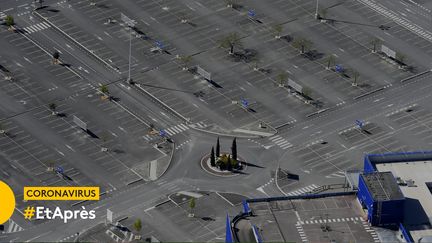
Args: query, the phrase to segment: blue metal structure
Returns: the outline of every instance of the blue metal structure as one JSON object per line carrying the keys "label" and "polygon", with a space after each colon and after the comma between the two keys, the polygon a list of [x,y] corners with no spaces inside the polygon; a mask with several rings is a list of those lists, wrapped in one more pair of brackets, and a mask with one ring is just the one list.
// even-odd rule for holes
{"label": "blue metal structure", "polygon": [[247,108],[249,104],[249,103],[246,99],[242,98],[241,99],[241,103],[244,108]]}
{"label": "blue metal structure", "polygon": [[338,64],[336,65],[335,66],[335,71],[339,73],[342,73],[344,70],[342,66],[343,65]]}
{"label": "blue metal structure", "polygon": [[[376,176],[378,182],[383,179],[382,174],[378,172],[376,173],[370,173],[365,175],[361,175],[360,174],[357,197],[363,207],[367,208],[367,213],[368,221],[374,226],[396,225],[403,221],[404,212],[403,209],[405,199],[400,191],[394,191],[394,189],[389,189],[383,188],[383,193],[377,192],[373,185],[377,183],[376,180],[368,181],[369,176],[373,178]],[[388,178],[387,181],[383,187],[386,187],[390,183],[399,190],[399,188],[393,176],[390,172],[385,173],[391,175],[386,177],[391,179],[389,182]],[[382,185],[378,185],[379,188]]]}
{"label": "blue metal structure", "polygon": [[225,242],[228,243],[232,243],[234,242],[233,238],[233,234],[232,232],[230,219],[227,213],[226,220],[226,233]]}
{"label": "blue metal structure", "polygon": [[252,9],[248,11],[248,16],[251,17],[255,17],[256,15],[256,14],[255,10],[252,10]]}

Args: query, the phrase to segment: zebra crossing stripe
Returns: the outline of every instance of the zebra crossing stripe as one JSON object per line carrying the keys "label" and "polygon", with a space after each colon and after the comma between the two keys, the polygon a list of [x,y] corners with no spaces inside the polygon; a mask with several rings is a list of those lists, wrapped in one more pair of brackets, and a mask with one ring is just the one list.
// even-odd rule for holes
{"label": "zebra crossing stripe", "polygon": [[43,22],[40,24],[46,28],[49,28],[51,26],[49,25],[45,22]]}
{"label": "zebra crossing stripe", "polygon": [[184,124],[180,124],[180,126],[184,128],[184,130],[186,130],[190,128]]}

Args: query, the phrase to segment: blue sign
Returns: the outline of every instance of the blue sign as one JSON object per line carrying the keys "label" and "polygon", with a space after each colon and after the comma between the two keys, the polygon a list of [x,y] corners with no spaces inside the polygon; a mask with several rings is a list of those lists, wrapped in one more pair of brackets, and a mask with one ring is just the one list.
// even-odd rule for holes
{"label": "blue sign", "polygon": [[156,41],[155,44],[158,48],[163,49],[163,43],[160,41]]}
{"label": "blue sign", "polygon": [[343,68],[340,64],[336,64],[338,65],[335,65],[335,68],[336,72],[342,73],[344,69]]}
{"label": "blue sign", "polygon": [[355,122],[358,127],[361,128],[364,126],[364,122],[360,120],[356,120]]}
{"label": "blue sign", "polygon": [[241,98],[241,102],[242,106],[246,108],[248,105],[249,104],[247,100],[243,98]]}
{"label": "blue sign", "polygon": [[60,166],[58,166],[55,171],[56,173],[63,174],[64,173],[64,169]]}
{"label": "blue sign", "polygon": [[248,13],[249,18],[250,17],[254,17],[256,15],[255,10],[249,10]]}
{"label": "blue sign", "polygon": [[161,129],[159,132],[159,135],[162,137],[166,137],[167,134],[165,130]]}

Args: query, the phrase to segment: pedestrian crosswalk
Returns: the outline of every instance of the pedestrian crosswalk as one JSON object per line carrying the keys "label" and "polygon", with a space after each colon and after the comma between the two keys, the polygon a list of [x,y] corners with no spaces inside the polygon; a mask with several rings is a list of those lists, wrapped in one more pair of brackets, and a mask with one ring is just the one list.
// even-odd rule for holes
{"label": "pedestrian crosswalk", "polygon": [[310,192],[319,187],[318,185],[312,184],[308,186],[307,186],[291,192],[287,193],[288,196],[295,196],[309,193]]}
{"label": "pedestrian crosswalk", "polygon": [[280,147],[284,150],[289,148],[292,147],[292,144],[290,143],[284,138],[278,135],[274,135],[276,136],[269,137],[269,140],[276,144],[276,145]]}
{"label": "pedestrian crosswalk", "polygon": [[18,232],[24,230],[24,229],[15,222],[13,220],[9,220],[9,224],[6,231],[5,232],[5,233],[9,233]]}
{"label": "pedestrian crosswalk", "polygon": [[299,221],[298,223],[301,225],[308,224],[315,224],[330,223],[351,222],[358,221],[362,221],[364,220],[360,217],[346,217],[344,218],[340,218],[324,219],[308,220]]}
{"label": "pedestrian crosswalk", "polygon": [[182,124],[180,124],[166,129],[165,130],[169,136],[172,136],[176,134],[180,133],[189,129],[190,127],[186,126],[188,125]]}
{"label": "pedestrian crosswalk", "polygon": [[26,27],[23,28],[24,32],[29,34],[32,33],[46,29],[50,27],[50,25],[49,24],[45,22],[41,22],[41,23],[36,24]]}
{"label": "pedestrian crosswalk", "polygon": [[3,12],[0,11],[0,19],[4,19],[7,15]]}
{"label": "pedestrian crosswalk", "polygon": [[[189,124],[191,125],[183,124],[183,123],[178,125],[163,129],[169,137],[183,132],[191,128],[191,127],[196,128],[204,128],[208,126],[202,122],[197,122],[199,123]],[[159,137],[159,135],[157,132],[156,134],[150,135],[150,134],[143,136],[144,139],[148,141],[154,140],[155,139]]]}

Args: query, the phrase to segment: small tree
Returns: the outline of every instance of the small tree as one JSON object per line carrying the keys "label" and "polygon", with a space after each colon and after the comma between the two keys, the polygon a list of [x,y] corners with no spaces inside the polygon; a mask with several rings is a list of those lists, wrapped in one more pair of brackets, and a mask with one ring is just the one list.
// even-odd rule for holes
{"label": "small tree", "polygon": [[307,87],[303,87],[302,92],[303,95],[310,98],[311,93],[312,93],[311,89]]}
{"label": "small tree", "polygon": [[220,157],[220,146],[219,137],[217,138],[216,151],[216,157]]}
{"label": "small tree", "polygon": [[54,64],[58,64],[59,62],[60,53],[57,51],[55,51],[52,56],[53,58],[53,62]]}
{"label": "small tree", "polygon": [[275,39],[279,39],[281,38],[281,34],[283,30],[283,25],[279,24],[273,26],[273,30],[275,34]]}
{"label": "small tree", "polygon": [[108,96],[109,98],[109,91],[107,85],[101,85],[99,89],[102,94],[102,96],[105,100]]}
{"label": "small tree", "polygon": [[320,9],[319,12],[319,19],[326,19],[327,15],[327,9]]}
{"label": "small tree", "polygon": [[312,42],[304,38],[299,38],[295,40],[294,41],[292,45],[296,48],[299,49],[301,54],[303,54],[312,47]]}
{"label": "small tree", "polygon": [[140,232],[142,228],[142,224],[141,219],[137,219],[134,223],[133,226],[137,233],[138,233]]}
{"label": "small tree", "polygon": [[237,151],[236,138],[234,138],[232,144],[231,150],[232,158],[235,160],[237,160]]}
{"label": "small tree", "polygon": [[5,18],[5,22],[8,27],[9,30],[13,30],[14,29],[13,27],[15,24],[14,19],[11,15],[7,15]]}
{"label": "small tree", "polygon": [[279,82],[279,86],[283,87],[287,78],[287,74],[284,72],[282,72],[277,75],[277,79]]}
{"label": "small tree", "polygon": [[354,80],[353,81],[352,86],[357,86],[357,82],[360,75],[358,71],[354,70],[353,72],[353,76]]}
{"label": "small tree", "polygon": [[216,165],[215,158],[214,147],[212,147],[210,157],[210,165],[213,167],[217,166]]}
{"label": "small tree", "polygon": [[328,70],[331,68],[329,67],[335,64],[335,59],[334,55],[329,55],[326,59],[327,64],[326,69]]}
{"label": "small tree", "polygon": [[370,42],[372,45],[373,46],[372,53],[376,53],[377,51],[377,47],[380,43],[381,45],[381,40],[377,38],[375,38],[370,41]]}
{"label": "small tree", "polygon": [[57,114],[56,111],[57,105],[54,103],[50,103],[48,106],[51,111],[52,111],[52,115],[56,115]]}
{"label": "small tree", "polygon": [[109,134],[106,130],[105,132],[103,132],[101,136],[102,144],[101,151],[103,152],[107,152],[108,150],[107,143],[109,139]]}
{"label": "small tree", "polygon": [[237,33],[236,34],[235,32],[228,35],[220,41],[220,47],[225,48],[229,48],[229,53],[230,55],[234,54],[234,47],[236,46],[240,47],[241,45],[241,41]]}
{"label": "small tree", "polygon": [[188,55],[189,56],[181,56],[180,59],[181,63],[182,61],[183,66],[183,70],[187,70],[189,69],[189,65],[192,60],[192,56]]}
{"label": "small tree", "polygon": [[403,54],[398,52],[396,55],[396,59],[400,64],[404,64],[404,63],[406,56]]}
{"label": "small tree", "polygon": [[190,212],[188,216],[190,217],[194,217],[193,210],[194,209],[196,205],[195,198],[192,197],[189,202],[189,204]]}

